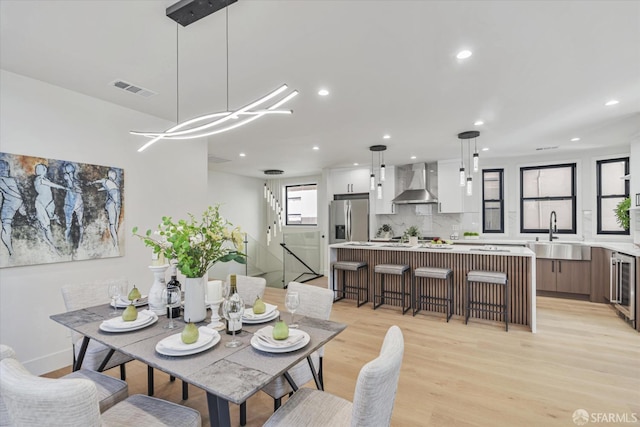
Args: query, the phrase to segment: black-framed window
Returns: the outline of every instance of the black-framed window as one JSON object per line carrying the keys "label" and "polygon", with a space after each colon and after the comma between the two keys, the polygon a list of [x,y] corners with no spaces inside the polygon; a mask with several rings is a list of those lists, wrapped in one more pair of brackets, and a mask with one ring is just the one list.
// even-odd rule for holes
{"label": "black-framed window", "polygon": [[596,162],[597,212],[597,234],[610,234],[629,235],[629,230],[624,230],[618,223],[616,219],[615,210],[618,204],[630,195],[629,180],[622,179],[623,176],[629,174],[629,157],[601,160]]}
{"label": "black-framed window", "polygon": [[285,187],[286,193],[286,225],[297,225],[312,226],[317,225],[317,184],[304,184],[302,185],[291,185]]}
{"label": "black-framed window", "polygon": [[504,200],[503,185],[504,169],[483,169],[482,174],[482,201],[483,223],[483,233],[504,233]]}
{"label": "black-framed window", "polygon": [[520,233],[543,233],[548,232],[552,212],[556,213],[557,233],[576,234],[576,163],[533,167],[524,167],[520,169]]}

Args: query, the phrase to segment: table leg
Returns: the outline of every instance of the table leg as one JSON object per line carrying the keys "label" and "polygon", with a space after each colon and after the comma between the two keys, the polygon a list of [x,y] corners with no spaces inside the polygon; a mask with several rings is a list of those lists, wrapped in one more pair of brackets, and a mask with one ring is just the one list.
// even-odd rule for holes
{"label": "table leg", "polygon": [[294,392],[298,390],[298,387],[293,379],[288,372],[286,372],[283,374],[285,378],[286,379],[293,390]]}
{"label": "table leg", "polygon": [[86,336],[84,336],[80,351],[74,367],[73,366],[73,371],[76,371],[80,369],[82,365],[90,339]]}
{"label": "table leg", "polygon": [[319,378],[312,361],[311,356],[307,356],[307,361],[308,363],[314,379],[317,389],[323,391],[323,386],[321,383]]}
{"label": "table leg", "polygon": [[230,427],[230,423],[229,402],[222,398],[213,394],[207,392],[207,400],[211,427]]}

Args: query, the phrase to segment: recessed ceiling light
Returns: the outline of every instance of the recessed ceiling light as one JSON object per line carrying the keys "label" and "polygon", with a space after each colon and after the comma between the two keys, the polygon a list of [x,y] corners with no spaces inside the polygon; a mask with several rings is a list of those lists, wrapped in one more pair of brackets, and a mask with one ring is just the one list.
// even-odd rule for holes
{"label": "recessed ceiling light", "polygon": [[322,96],[326,96],[330,93],[329,92],[327,89],[321,89],[318,91],[318,95]]}
{"label": "recessed ceiling light", "polygon": [[315,150],[319,150],[319,147],[317,146],[313,146],[312,149]]}
{"label": "recessed ceiling light", "polygon": [[484,124],[485,123],[481,120],[478,120],[474,122],[475,127],[476,126],[480,126]]}
{"label": "recessed ceiling light", "polygon": [[579,137],[575,137],[570,140],[571,142],[575,142],[580,141],[580,138]]}
{"label": "recessed ceiling light", "polygon": [[482,147],[482,151],[489,151],[489,148],[488,147],[484,147],[483,149]]}
{"label": "recessed ceiling light", "polygon": [[385,134],[384,136],[383,134],[383,139],[390,139],[390,135],[389,134]]}
{"label": "recessed ceiling light", "polygon": [[246,157],[246,154],[242,152],[238,155],[241,157]]}
{"label": "recessed ceiling light", "polygon": [[617,100],[613,99],[605,103],[605,106],[610,106],[618,104],[620,102]]}
{"label": "recessed ceiling light", "polygon": [[459,59],[466,59],[472,56],[472,52],[468,50],[462,50],[455,56]]}
{"label": "recessed ceiling light", "polygon": [[413,155],[409,158],[414,159],[418,158],[416,157],[418,156]]}
{"label": "recessed ceiling light", "polygon": [[357,166],[360,164],[356,162],[355,163],[354,161],[353,166]]}

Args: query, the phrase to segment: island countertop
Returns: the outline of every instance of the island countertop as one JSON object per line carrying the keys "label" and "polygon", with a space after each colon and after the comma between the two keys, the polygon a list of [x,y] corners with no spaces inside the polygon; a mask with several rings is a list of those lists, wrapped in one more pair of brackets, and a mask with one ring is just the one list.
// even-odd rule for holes
{"label": "island countertop", "polygon": [[[447,268],[453,270],[454,294],[454,319],[463,320],[465,303],[464,298],[467,273],[472,270],[498,271],[506,273],[509,281],[510,304],[509,313],[510,323],[528,326],[532,332],[536,332],[536,255],[531,249],[521,246],[503,246],[470,244],[440,245],[422,244],[414,245],[384,242],[347,242],[329,245],[329,260],[331,265],[337,261],[358,261],[367,263],[367,268],[357,272],[349,272],[346,277],[337,273],[334,281],[333,267],[329,271],[328,287],[340,291],[344,281],[356,280],[354,273],[358,275],[357,279],[362,283],[368,280],[369,305],[371,304],[376,286],[375,266],[381,264],[409,264],[411,276],[416,268],[427,267]],[[481,313],[480,318],[499,322],[502,318],[501,314]],[[388,277],[386,285],[400,289],[398,277]],[[486,298],[499,300],[496,292],[488,292]]]}

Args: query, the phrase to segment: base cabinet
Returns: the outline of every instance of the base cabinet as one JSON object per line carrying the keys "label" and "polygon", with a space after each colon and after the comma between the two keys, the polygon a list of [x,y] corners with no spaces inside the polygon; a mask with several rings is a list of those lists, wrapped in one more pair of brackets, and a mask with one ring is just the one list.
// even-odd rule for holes
{"label": "base cabinet", "polygon": [[591,291],[591,267],[589,261],[554,260],[548,259],[536,259],[537,290],[565,293],[590,295]]}
{"label": "base cabinet", "polygon": [[590,297],[590,302],[603,303],[609,303],[610,284],[611,264],[612,250],[596,247],[591,248],[591,270],[592,274],[591,281],[592,283]]}

